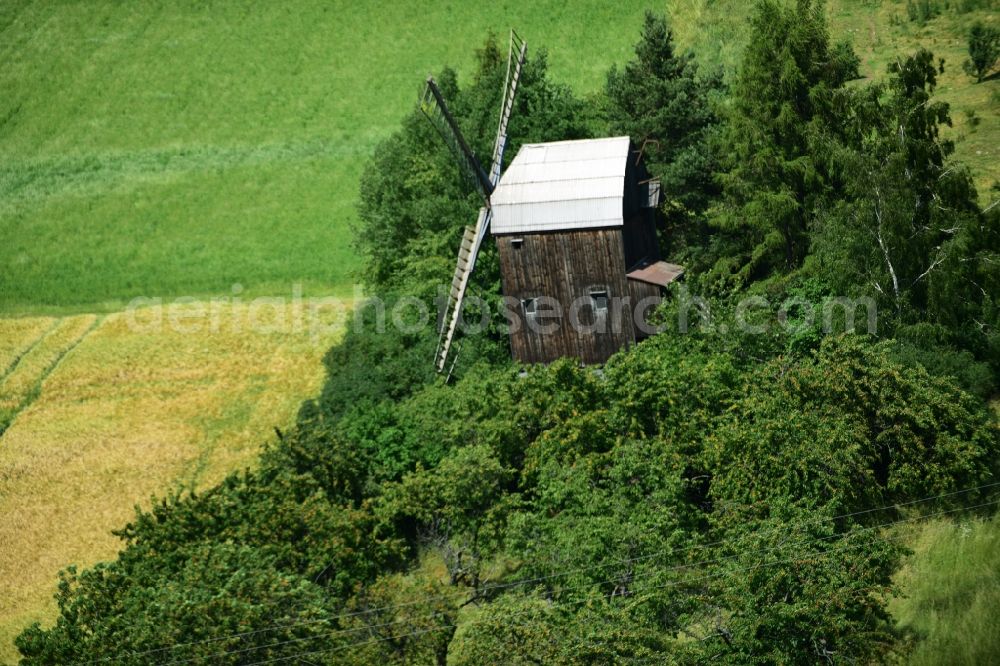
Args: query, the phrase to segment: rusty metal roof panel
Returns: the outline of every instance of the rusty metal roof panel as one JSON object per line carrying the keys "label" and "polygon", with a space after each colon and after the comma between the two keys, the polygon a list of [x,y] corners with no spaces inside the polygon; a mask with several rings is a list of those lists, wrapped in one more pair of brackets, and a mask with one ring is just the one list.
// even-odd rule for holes
{"label": "rusty metal roof panel", "polygon": [[631,271],[627,273],[627,278],[665,287],[680,277],[684,272],[684,267],[663,261],[658,261],[641,268]]}
{"label": "rusty metal roof panel", "polygon": [[628,136],[611,138],[523,145],[490,198],[493,211],[492,231],[496,234],[622,226],[623,201],[625,172],[630,145]]}

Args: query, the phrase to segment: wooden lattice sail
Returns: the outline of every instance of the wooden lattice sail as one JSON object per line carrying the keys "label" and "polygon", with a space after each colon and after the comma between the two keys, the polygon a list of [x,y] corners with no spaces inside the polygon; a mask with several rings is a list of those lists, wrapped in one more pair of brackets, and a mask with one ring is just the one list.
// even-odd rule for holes
{"label": "wooden lattice sail", "polygon": [[466,227],[460,247],[444,316],[442,320],[435,360],[435,368],[440,374],[446,370],[450,376],[457,358],[457,350],[453,353],[455,339],[461,319],[463,302],[482,243],[489,231],[491,216],[490,196],[501,178],[503,156],[507,141],[508,125],[513,108],[517,88],[526,56],[527,44],[511,31],[509,54],[499,121],[489,171],[485,171],[461,133],[433,79],[429,77],[421,105],[422,110],[437,128],[447,144],[455,154],[463,171],[469,175],[484,201],[484,205],[480,210],[475,226]]}

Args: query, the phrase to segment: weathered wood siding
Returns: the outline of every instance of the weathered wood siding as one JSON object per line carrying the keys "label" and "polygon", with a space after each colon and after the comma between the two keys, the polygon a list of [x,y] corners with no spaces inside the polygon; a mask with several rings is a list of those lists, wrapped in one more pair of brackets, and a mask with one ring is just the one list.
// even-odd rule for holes
{"label": "weathered wood siding", "polygon": [[[511,325],[511,346],[514,359],[526,363],[547,363],[564,356],[575,357],[587,364],[602,363],[617,350],[635,341],[631,309],[627,304],[630,295],[625,272],[622,228],[600,229],[496,236],[504,293],[508,307],[507,315]],[[605,315],[596,315],[591,304],[591,291],[607,291],[608,309]],[[534,323],[527,321],[521,302],[528,299],[536,299],[538,310]]]}
{"label": "weathered wood siding", "polygon": [[664,291],[660,286],[632,279],[627,279],[633,312],[636,339],[641,340],[650,336],[653,327],[649,322],[649,317],[655,309],[662,301]]}

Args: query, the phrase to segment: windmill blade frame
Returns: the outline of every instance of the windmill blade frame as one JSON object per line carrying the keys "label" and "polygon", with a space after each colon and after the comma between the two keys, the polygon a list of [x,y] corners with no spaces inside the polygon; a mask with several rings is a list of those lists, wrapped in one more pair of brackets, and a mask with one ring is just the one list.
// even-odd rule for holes
{"label": "windmill blade frame", "polygon": [[462,134],[457,122],[449,110],[441,92],[432,76],[428,76],[420,104],[420,109],[437,130],[445,144],[450,148],[462,166],[464,171],[470,178],[486,203],[495,186]]}
{"label": "windmill blade frame", "polygon": [[[501,113],[494,145],[489,178],[492,192],[499,182],[502,172],[502,163],[508,137],[508,127],[513,108],[517,88],[527,53],[527,43],[511,28],[503,97],[501,104]],[[471,258],[470,272],[474,269],[479,250],[488,233],[492,216],[491,208],[488,215],[477,220],[477,232]]]}
{"label": "windmill blade frame", "polygon": [[[435,365],[438,372],[443,372],[447,364],[448,357],[461,317],[462,307],[472,271],[475,254],[478,250],[477,240],[481,228],[488,227],[491,210],[483,206],[479,212],[476,226],[465,227],[456,265],[449,291],[445,315],[442,319],[435,356]],[[454,362],[450,367],[454,370]]]}
{"label": "windmill blade frame", "polygon": [[521,74],[526,59],[527,44],[511,29],[506,73],[497,132],[488,176],[465,140],[441,93],[432,77],[428,77],[426,90],[421,101],[421,109],[438,130],[446,144],[452,149],[466,173],[470,173],[486,205],[480,209],[475,227],[466,227],[460,247],[441,327],[435,357],[435,366],[438,374],[448,368],[447,381],[451,376],[457,361],[457,351],[449,367],[448,360],[461,316],[464,298],[482,244],[489,231],[492,214],[489,198],[501,178],[503,157],[508,137],[508,127]]}
{"label": "windmill blade frame", "polygon": [[[526,57],[527,43],[519,37],[513,28],[510,32],[510,40],[507,67],[504,86],[504,94],[501,104],[501,115],[492,157],[489,179],[494,188],[498,184],[502,169],[502,161],[507,141],[507,132],[509,120],[512,111],[517,86]],[[515,61],[515,52],[518,56]]]}

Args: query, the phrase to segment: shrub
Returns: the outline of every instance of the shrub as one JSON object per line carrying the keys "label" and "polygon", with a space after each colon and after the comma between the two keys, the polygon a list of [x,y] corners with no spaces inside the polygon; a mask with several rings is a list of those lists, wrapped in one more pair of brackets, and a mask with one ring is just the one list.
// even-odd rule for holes
{"label": "shrub", "polygon": [[1000,56],[1000,30],[977,21],[970,29],[968,47],[970,58],[963,63],[963,68],[966,73],[975,77],[977,82],[981,82],[986,75],[991,71]]}

